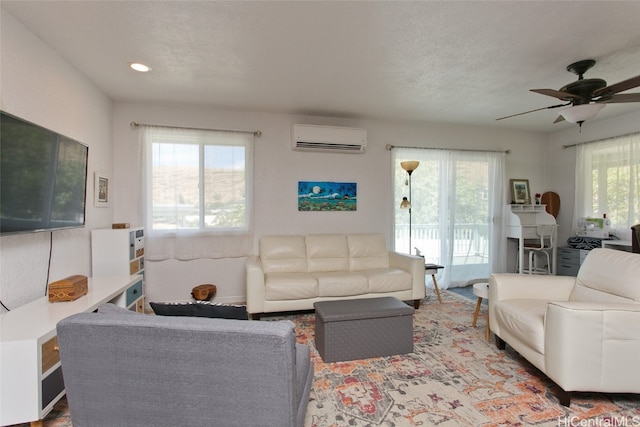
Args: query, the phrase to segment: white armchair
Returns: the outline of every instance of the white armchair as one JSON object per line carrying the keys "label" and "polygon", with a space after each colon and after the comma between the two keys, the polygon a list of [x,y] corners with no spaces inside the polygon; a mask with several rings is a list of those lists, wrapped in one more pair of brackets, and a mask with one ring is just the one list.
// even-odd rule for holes
{"label": "white armchair", "polygon": [[561,388],[559,395],[560,403],[569,407],[572,392],[640,393],[640,285],[640,255],[608,249],[594,249],[588,254],[576,277],[560,276],[537,276],[510,274],[493,274],[489,281],[489,308],[490,328],[495,335],[498,348],[505,349],[505,342],[549,377]]}

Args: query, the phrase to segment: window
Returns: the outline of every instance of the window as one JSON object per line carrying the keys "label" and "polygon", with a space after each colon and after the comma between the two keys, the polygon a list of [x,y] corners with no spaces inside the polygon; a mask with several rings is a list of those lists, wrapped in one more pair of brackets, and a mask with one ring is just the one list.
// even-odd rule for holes
{"label": "window", "polygon": [[633,134],[576,146],[576,196],[573,225],[577,226],[580,217],[602,217],[605,213],[611,222],[612,233],[628,234],[631,225],[640,223],[640,134]]}
{"label": "window", "polygon": [[[506,263],[501,225],[495,218],[500,217],[504,208],[504,153],[454,150],[416,149],[394,148],[395,234],[395,250],[406,253],[410,251],[414,254],[416,247],[425,258],[425,262],[443,265],[446,269],[440,270],[442,287],[465,285],[469,279],[488,277],[491,272],[504,271]],[[400,161],[417,160],[421,163],[412,174],[411,203],[411,248],[409,248],[409,210],[399,208],[402,197],[408,197],[407,174],[400,166]]]}
{"label": "window", "polygon": [[250,133],[215,131],[157,127],[147,127],[145,137],[146,163],[147,227],[151,233],[160,234],[178,232],[182,234],[195,233],[221,234],[232,232],[249,232],[251,220],[252,146],[254,136]]}

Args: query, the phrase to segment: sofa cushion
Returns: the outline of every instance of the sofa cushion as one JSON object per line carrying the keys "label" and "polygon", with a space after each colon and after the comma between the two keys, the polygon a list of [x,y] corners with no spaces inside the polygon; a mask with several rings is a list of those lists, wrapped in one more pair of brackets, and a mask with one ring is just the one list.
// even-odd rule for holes
{"label": "sofa cushion", "polygon": [[310,298],[314,298],[318,296],[318,283],[315,277],[307,273],[270,273],[265,275],[265,300],[294,300]]}
{"label": "sofa cushion", "polygon": [[403,270],[395,268],[387,268],[385,269],[376,269],[363,272],[368,278],[369,286],[369,292],[392,292],[412,289],[413,283],[412,275],[409,273]]}
{"label": "sofa cushion", "polygon": [[308,267],[308,272],[335,271],[349,271],[349,254],[346,235],[340,234],[317,234],[315,235],[307,235],[305,238],[306,251]]}
{"label": "sofa cushion", "polygon": [[351,271],[358,271],[385,268],[389,268],[389,257],[384,234],[351,234],[347,236],[349,248],[349,259],[350,265],[349,267]]}
{"label": "sofa cushion", "polygon": [[263,267],[265,273],[271,273],[276,272],[280,273],[289,272],[307,272],[307,267],[305,241],[303,236],[293,235],[289,236],[263,236],[260,240],[260,255]]}
{"label": "sofa cushion", "polygon": [[613,250],[600,248],[591,250],[581,266],[576,280],[576,284],[570,296],[569,301],[594,302],[608,302],[619,303],[640,302],[640,286],[638,286],[638,276],[640,272],[640,255]]}
{"label": "sofa cushion", "polygon": [[98,307],[97,313],[102,314],[126,315],[137,315],[142,314],[135,311],[122,307],[118,306],[113,303],[106,303]]}
{"label": "sofa cushion", "polygon": [[519,340],[525,343],[530,347],[541,354],[544,354],[544,318],[546,311],[548,301],[544,300],[528,299],[512,299],[508,300],[502,300],[495,303],[495,313],[496,319],[500,325],[502,331],[514,336]]}
{"label": "sofa cushion", "polygon": [[357,295],[367,294],[369,291],[368,279],[366,275],[359,272],[337,271],[335,272],[322,272],[312,273],[318,282],[318,296],[323,297],[333,297]]}
{"label": "sofa cushion", "polygon": [[191,302],[163,303],[150,302],[151,307],[156,315],[169,316],[186,316],[229,319],[244,320],[248,320],[248,315],[245,306],[228,304],[215,303],[207,301],[189,301]]}

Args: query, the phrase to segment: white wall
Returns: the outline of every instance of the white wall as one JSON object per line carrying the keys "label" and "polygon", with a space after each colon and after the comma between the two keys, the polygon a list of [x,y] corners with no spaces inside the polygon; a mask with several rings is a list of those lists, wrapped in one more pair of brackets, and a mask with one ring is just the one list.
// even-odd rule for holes
{"label": "white wall", "polygon": [[[384,147],[388,144],[405,146],[501,150],[509,149],[513,152],[507,156],[507,178],[529,178],[532,191],[544,191],[548,186],[541,165],[547,136],[486,128],[407,122],[392,122],[216,110],[198,106],[116,103],[114,110],[114,175],[115,179],[114,214],[115,221],[140,225],[138,193],[131,190],[138,179],[138,131],[130,127],[131,121],[161,125],[262,131],[262,136],[256,139],[254,156],[255,205],[254,254],[261,235],[274,234],[337,232],[384,232],[391,243],[393,213],[391,152]],[[192,287],[201,283],[218,284],[218,299],[222,301],[244,301],[244,258],[238,259],[146,262],[148,300],[154,301],[187,299]],[[302,123],[362,127],[368,130],[368,150],[363,154],[312,153],[292,151],[290,147],[291,124]],[[297,184],[300,180],[354,181],[358,183],[358,207],[356,212],[297,212]]]}
{"label": "white wall", "polygon": [[1,18],[0,57],[2,68],[0,79],[0,106],[2,110],[82,142],[89,146],[89,150],[86,227],[82,229],[0,237],[0,300],[11,309],[45,295],[46,290],[49,253],[51,248],[51,264],[48,283],[75,274],[90,275],[90,229],[110,225],[112,217],[112,208],[93,208],[93,171],[110,173],[112,168],[111,129],[112,102],[80,73],[6,11],[2,10]]}
{"label": "white wall", "polygon": [[[383,231],[390,242],[393,216],[390,152],[385,149],[386,144],[425,147],[513,150],[507,157],[507,178],[528,178],[533,192],[557,191],[562,199],[559,221],[562,242],[570,233],[573,198],[574,149],[562,150],[561,145],[613,136],[640,130],[640,113],[588,123],[580,134],[575,127],[549,135],[496,130],[489,128],[426,123],[377,121],[214,110],[199,106],[112,103],[100,90],[3,9],[1,19],[1,44],[0,109],[89,144],[89,180],[87,192],[87,227],[79,230],[0,237],[0,299],[11,309],[44,295],[47,276],[50,236],[53,241],[49,282],[74,274],[90,274],[90,229],[109,226],[113,222],[139,223],[139,195],[135,190],[139,165],[136,131],[129,126],[130,121],[168,125],[250,130],[260,129],[264,135],[255,142],[255,207],[254,252],[260,235],[278,233]],[[244,300],[244,258],[183,262],[172,260],[147,265],[148,295],[151,300],[186,299],[194,284],[217,283],[221,300],[234,301]],[[365,127],[368,131],[369,149],[364,155],[305,153],[290,151],[290,126],[295,123],[305,123]],[[298,212],[296,201],[298,180],[341,180],[358,182],[358,212]],[[96,170],[112,176],[112,207],[96,209],[93,204],[93,175]]]}

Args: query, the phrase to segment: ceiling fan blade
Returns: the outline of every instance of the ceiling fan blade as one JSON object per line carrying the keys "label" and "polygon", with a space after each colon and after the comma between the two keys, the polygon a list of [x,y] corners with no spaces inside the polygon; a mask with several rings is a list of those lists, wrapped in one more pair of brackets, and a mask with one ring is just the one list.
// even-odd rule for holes
{"label": "ceiling fan blade", "polygon": [[640,75],[614,84],[610,85],[600,89],[594,90],[593,96],[605,96],[610,95],[640,86]]}
{"label": "ceiling fan blade", "polygon": [[560,107],[571,105],[571,103],[568,103],[564,104],[559,104],[546,107],[544,107],[532,110],[503,117],[495,119],[496,121],[505,119],[522,115],[530,113],[547,109],[559,108]]}
{"label": "ceiling fan blade", "polygon": [[559,115],[553,123],[555,124],[561,122],[561,121],[565,121],[565,118],[561,115]]}
{"label": "ceiling fan blade", "polygon": [[621,103],[640,102],[640,93],[632,93],[630,94],[618,94],[605,97],[597,100],[596,102],[601,103]]}
{"label": "ceiling fan blade", "polygon": [[569,93],[551,89],[530,89],[530,91],[541,94],[549,96],[568,101],[572,99],[580,99],[580,96]]}

